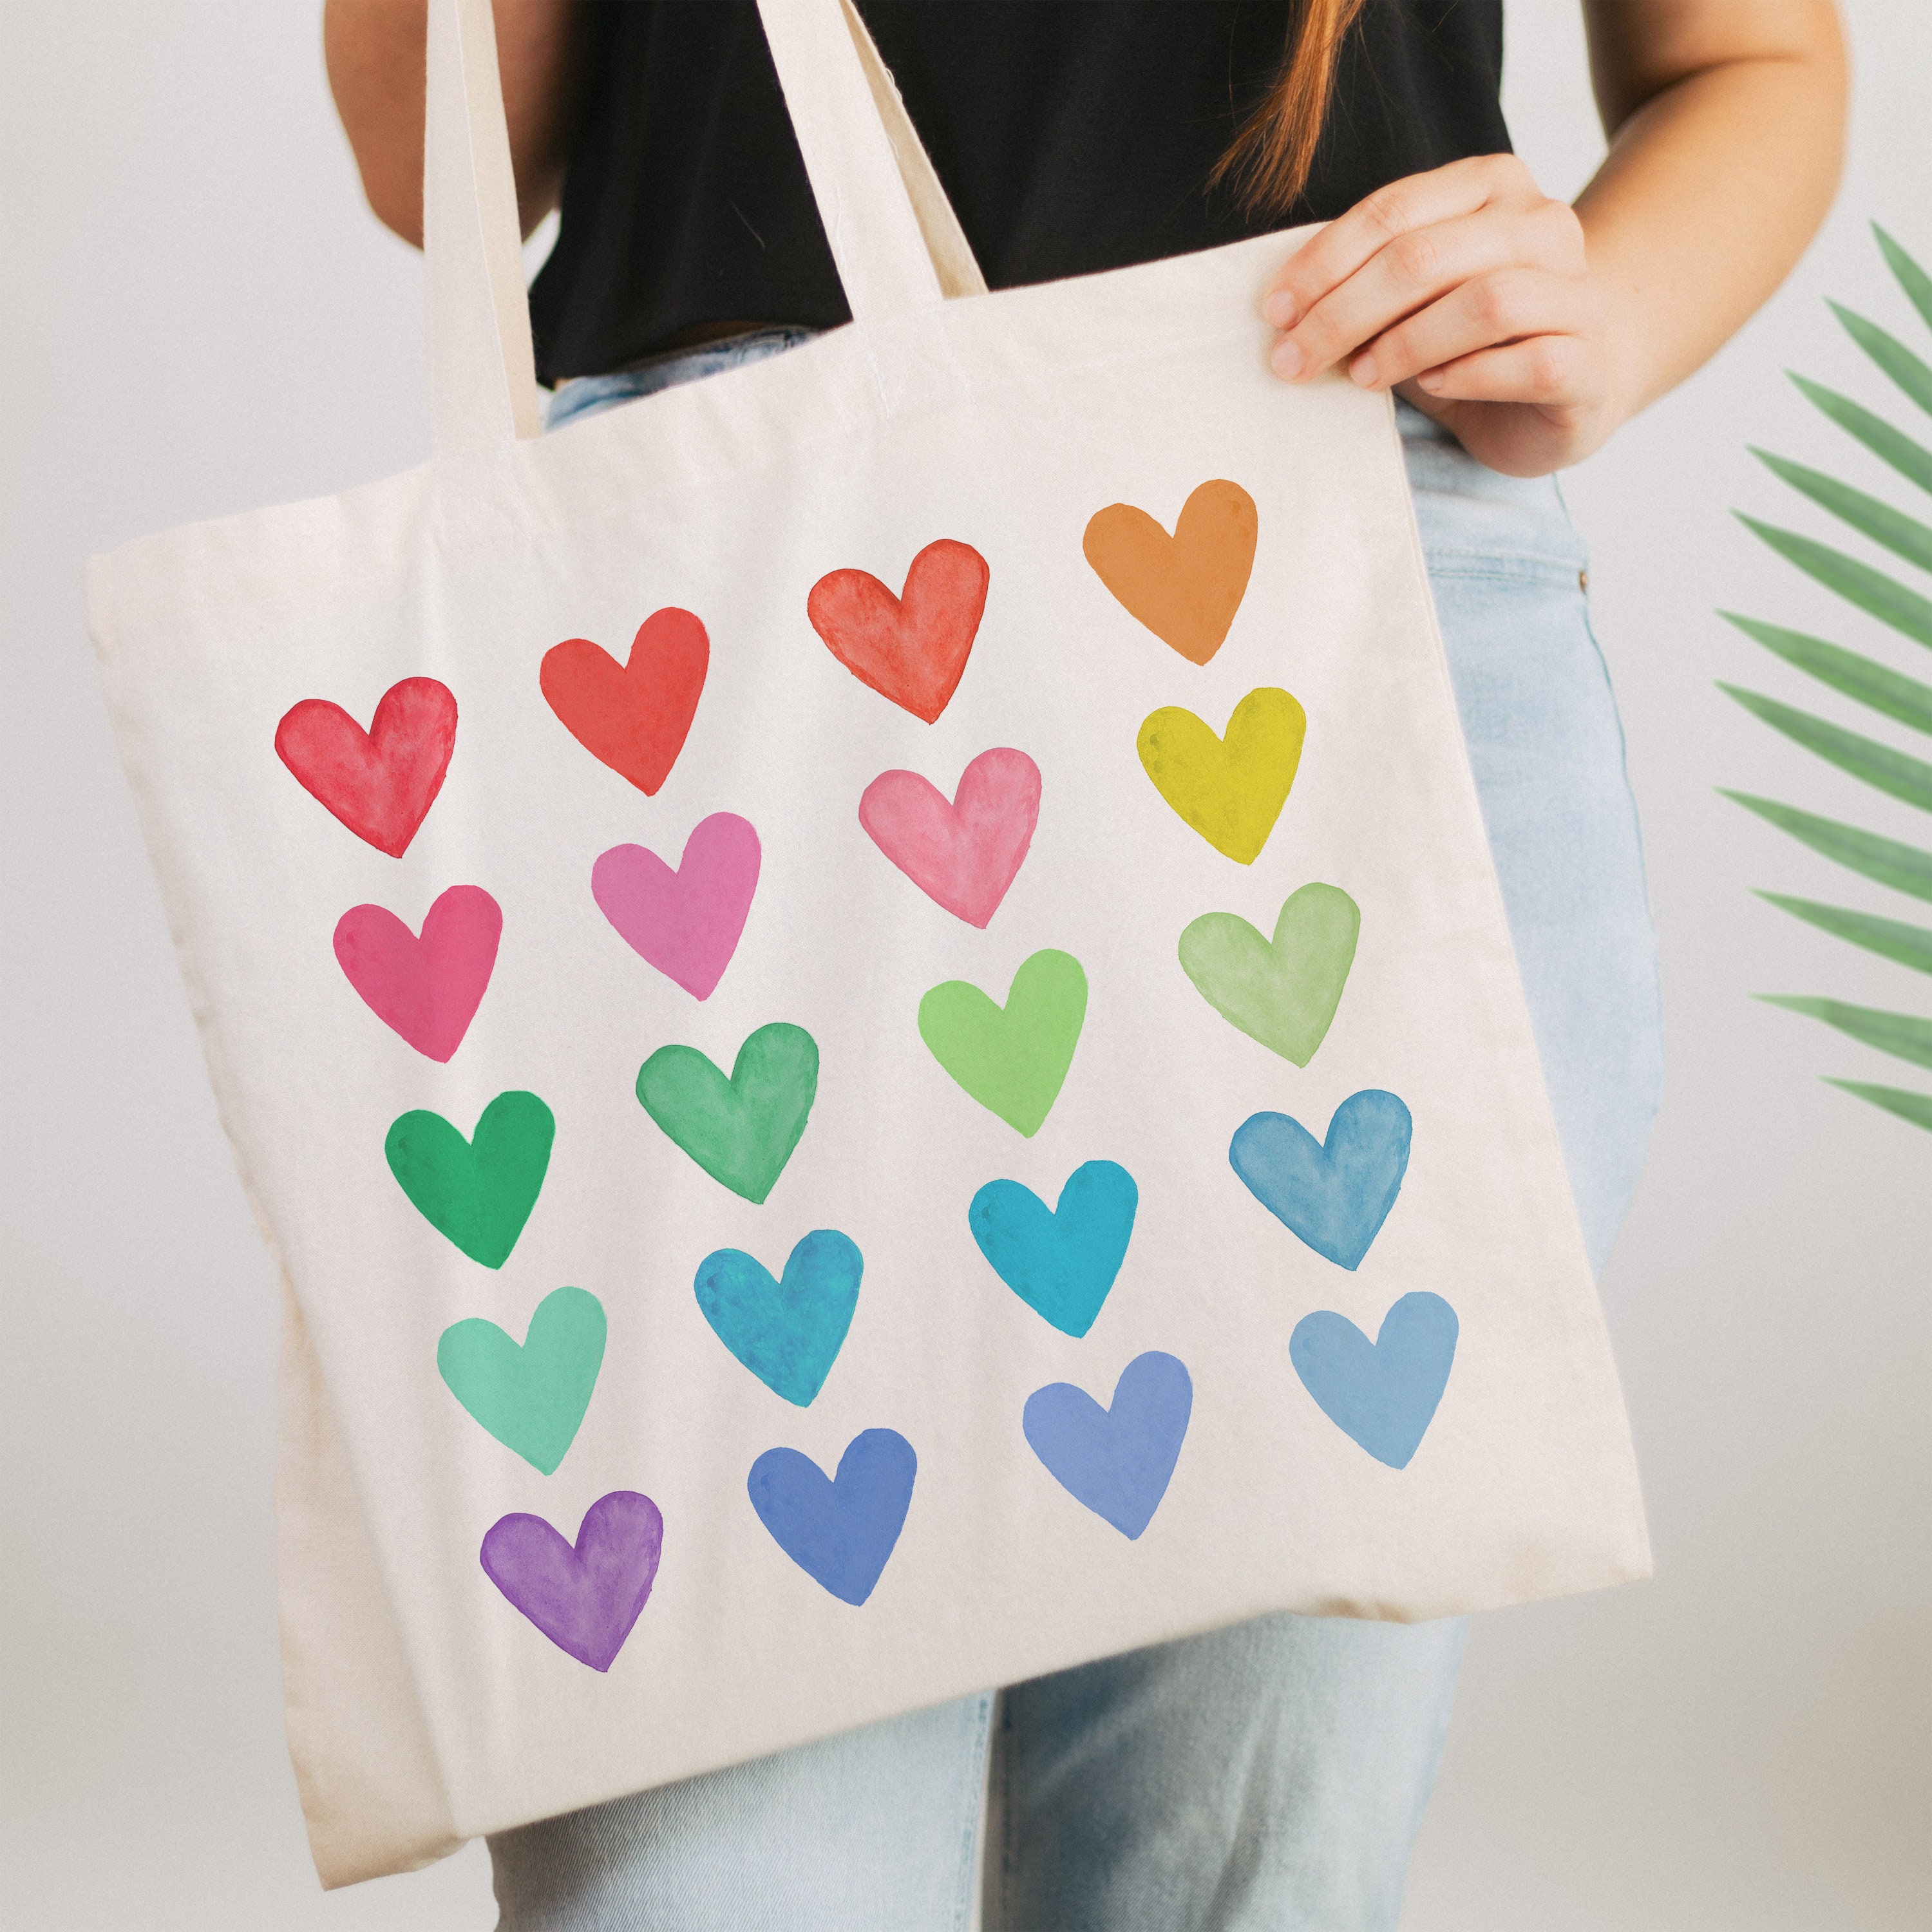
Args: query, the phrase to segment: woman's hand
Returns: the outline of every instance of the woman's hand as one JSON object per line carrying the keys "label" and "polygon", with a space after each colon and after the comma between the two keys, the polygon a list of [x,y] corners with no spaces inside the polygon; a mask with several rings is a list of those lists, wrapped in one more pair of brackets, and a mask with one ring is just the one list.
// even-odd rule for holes
{"label": "woman's hand", "polygon": [[1526,166],[1511,154],[1462,160],[1387,184],[1311,238],[1276,276],[1262,303],[1265,320],[1284,332],[1270,358],[1276,375],[1304,382],[1340,364],[1365,389],[1391,389],[1448,426],[1472,454],[1492,469],[1516,476],[1540,476],[1576,461],[1600,446],[1629,412],[1613,380],[1605,293],[1590,269],[1582,224],[1570,206],[1542,195]]}

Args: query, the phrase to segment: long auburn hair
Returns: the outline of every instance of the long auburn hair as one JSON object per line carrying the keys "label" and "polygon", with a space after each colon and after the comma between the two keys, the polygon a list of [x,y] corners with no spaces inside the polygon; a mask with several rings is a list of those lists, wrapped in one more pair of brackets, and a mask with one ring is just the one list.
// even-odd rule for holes
{"label": "long auburn hair", "polygon": [[1364,0],[1300,0],[1294,22],[1290,28],[1281,68],[1267,95],[1246,118],[1210,176],[1210,185],[1229,184],[1250,214],[1286,214],[1306,183],[1324,124],[1341,46]]}

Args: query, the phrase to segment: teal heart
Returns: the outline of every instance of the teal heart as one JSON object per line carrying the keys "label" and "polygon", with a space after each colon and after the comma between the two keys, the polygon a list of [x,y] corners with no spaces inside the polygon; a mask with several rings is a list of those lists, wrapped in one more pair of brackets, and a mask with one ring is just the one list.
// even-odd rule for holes
{"label": "teal heart", "polygon": [[1272,943],[1245,920],[1229,913],[1210,913],[1192,921],[1180,936],[1178,955],[1184,969],[1204,997],[1234,1026],[1298,1066],[1306,1067],[1327,1035],[1351,970],[1359,931],[1360,910],[1348,894],[1331,885],[1311,882],[1294,892],[1280,908]]}
{"label": "teal heart", "polygon": [[551,1293],[537,1306],[522,1346],[492,1321],[475,1318],[459,1322],[442,1332],[437,1348],[438,1370],[458,1400],[490,1434],[548,1476],[559,1466],[578,1430],[598,1378],[606,1342],[607,1321],[599,1300],[582,1288],[566,1286]]}
{"label": "teal heart", "polygon": [[794,1247],[778,1281],[754,1257],[736,1250],[718,1250],[707,1256],[698,1269],[694,1285],[698,1301],[709,1324],[736,1358],[784,1400],[803,1408],[814,1400],[841,1349],[856,1310],[864,1262],[856,1244],[838,1230],[809,1232]]}
{"label": "teal heart", "polygon": [[969,1208],[969,1226],[980,1250],[1004,1282],[1054,1327],[1071,1336],[1084,1336],[1096,1319],[1125,1258],[1137,1212],[1138,1190],[1131,1174],[1115,1162],[1097,1160],[1084,1164],[1066,1181],[1054,1210],[1018,1181],[998,1179],[979,1189]]}
{"label": "teal heart", "polygon": [[500,1094],[484,1108],[470,1141],[441,1115],[422,1109],[406,1113],[394,1121],[386,1138],[385,1153],[392,1172],[411,1202],[435,1228],[467,1256],[488,1268],[500,1268],[508,1257],[539,1196],[550,1155],[555,1128],[551,1110],[534,1094],[512,1090]]}
{"label": "teal heart", "polygon": [[1004,1008],[970,982],[950,981],[932,988],[922,998],[918,1012],[919,1032],[940,1064],[971,1097],[1029,1138],[1042,1125],[1065,1079],[1083,1024],[1089,988],[1079,961],[1064,952],[1044,949],[1026,958],[1015,975]]}
{"label": "teal heart", "polygon": [[775,1022],[758,1029],[743,1042],[728,1078],[703,1052],[686,1046],[668,1046],[656,1051],[641,1066],[635,1087],[638,1100],[662,1130],[714,1179],[755,1204],[765,1201],[803,1133],[815,1095],[819,1056],[812,1035],[797,1026]]}

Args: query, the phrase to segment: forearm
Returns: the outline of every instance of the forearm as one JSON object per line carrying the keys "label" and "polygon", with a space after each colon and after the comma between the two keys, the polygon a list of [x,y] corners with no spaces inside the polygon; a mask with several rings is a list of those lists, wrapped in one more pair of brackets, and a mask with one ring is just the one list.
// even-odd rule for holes
{"label": "forearm", "polygon": [[[1662,59],[1646,70],[1627,57],[1617,30],[1661,9],[1643,4],[1615,8],[1602,0],[1590,10],[1600,99],[1612,132],[1610,154],[1577,204],[1591,268],[1600,282],[1607,310],[1610,381],[1619,419],[1634,414],[1702,364],[1782,282],[1822,220],[1837,187],[1841,158],[1846,87],[1843,50],[1830,7],[1762,5],[1758,16],[1771,43],[1766,50],[1694,64],[1697,49],[1670,46],[1660,33],[1648,45]],[[1689,70],[1663,79],[1680,62]]]}
{"label": "forearm", "polygon": [[[427,0],[324,0],[324,52],[332,91],[372,208],[386,226],[414,244],[421,245]],[[579,26],[577,0],[494,0],[497,50],[523,232],[527,235],[557,203],[568,149]]]}

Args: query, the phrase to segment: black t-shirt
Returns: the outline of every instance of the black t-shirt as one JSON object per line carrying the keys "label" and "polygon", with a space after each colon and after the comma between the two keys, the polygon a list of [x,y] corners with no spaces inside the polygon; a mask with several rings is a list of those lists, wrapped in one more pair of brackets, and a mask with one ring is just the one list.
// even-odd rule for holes
{"label": "black t-shirt", "polygon": [[[1343,47],[1322,140],[1305,195],[1286,218],[1255,219],[1207,178],[1234,130],[1280,72],[1296,0],[860,0],[860,7],[991,286],[1016,286],[1143,262],[1337,214],[1383,183],[1461,158],[1509,148],[1499,104],[1502,0],[1368,0]],[[702,324],[735,321],[834,326],[849,318],[752,0],[592,0],[557,242],[530,295],[541,376],[547,383],[623,367]]]}

